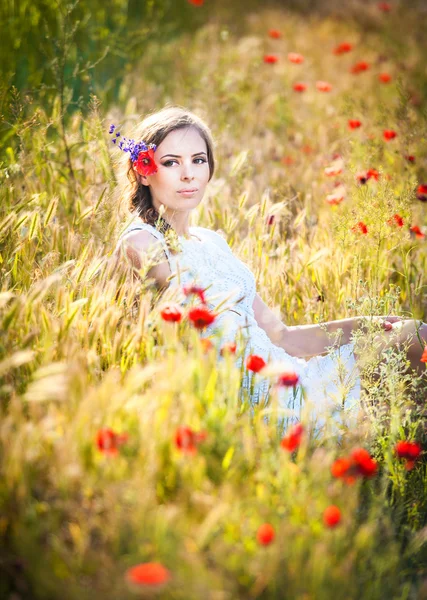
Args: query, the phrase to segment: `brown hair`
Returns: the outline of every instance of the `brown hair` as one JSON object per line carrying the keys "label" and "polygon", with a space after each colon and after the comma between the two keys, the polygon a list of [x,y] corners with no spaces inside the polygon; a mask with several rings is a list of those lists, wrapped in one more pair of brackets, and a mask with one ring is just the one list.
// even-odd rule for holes
{"label": "brown hair", "polygon": [[[207,157],[210,171],[209,182],[215,171],[214,148],[214,142],[212,134],[209,128],[202,119],[190,111],[180,106],[166,106],[166,107],[145,117],[139,125],[135,128],[133,138],[137,140],[142,140],[147,144],[154,144],[158,146],[170,132],[179,129],[194,127],[207,144]],[[139,182],[133,167],[131,159],[127,153],[123,159],[125,173],[127,177],[127,181],[121,193],[121,199],[131,212],[136,212],[143,221],[152,225],[163,233],[173,229],[158,213],[152,203],[152,198],[150,188]]]}

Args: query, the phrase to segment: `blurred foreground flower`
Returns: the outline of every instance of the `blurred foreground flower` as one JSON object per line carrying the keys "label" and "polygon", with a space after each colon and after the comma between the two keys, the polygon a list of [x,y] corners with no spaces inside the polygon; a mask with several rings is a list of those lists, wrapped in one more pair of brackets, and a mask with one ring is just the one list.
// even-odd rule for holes
{"label": "blurred foreground flower", "polygon": [[350,129],[356,129],[360,127],[361,127],[362,124],[360,120],[354,119],[349,119],[348,121],[348,125]]}
{"label": "blurred foreground flower", "polygon": [[387,224],[392,225],[390,226],[395,225],[399,227],[403,227],[404,223],[404,219],[398,214],[395,214],[394,216],[387,220]]}
{"label": "blurred foreground flower", "polygon": [[365,235],[368,233],[368,229],[365,223],[361,221],[356,224],[357,225],[352,226],[351,231],[355,233],[360,233]]}
{"label": "blurred foreground flower", "polygon": [[416,238],[420,239],[424,239],[426,236],[426,234],[422,232],[422,231],[419,226],[415,225],[414,225],[410,227],[410,232],[415,235]]}
{"label": "blurred foreground flower", "polygon": [[304,56],[298,53],[293,52],[289,52],[287,56],[289,61],[295,64],[300,64],[304,62]]}
{"label": "blurred foreground flower", "polygon": [[197,446],[206,439],[207,435],[207,431],[196,432],[190,428],[185,426],[181,426],[176,430],[174,439],[177,449],[184,453],[194,455],[197,451]]}
{"label": "blurred foreground flower", "polygon": [[346,188],[341,184],[339,184],[334,190],[332,193],[326,196],[326,202],[331,205],[338,205],[344,200],[346,193]]}
{"label": "blurred foreground flower", "polygon": [[188,0],[189,3],[195,6],[202,6],[204,4],[204,0]]}
{"label": "blurred foreground flower", "polygon": [[128,439],[128,433],[118,434],[109,428],[102,428],[97,432],[96,439],[96,443],[99,450],[103,453],[107,455],[116,456],[119,451],[119,447],[125,443]]}
{"label": "blurred foreground flower", "polygon": [[282,35],[280,31],[276,29],[270,29],[268,33],[269,36],[274,39],[278,39],[282,37]]}
{"label": "blurred foreground flower", "polygon": [[301,82],[297,82],[293,84],[293,90],[299,92],[303,92],[307,89],[307,85]]}
{"label": "blurred foreground flower", "polygon": [[278,62],[278,56],[276,55],[265,55],[263,59],[264,61],[264,63],[271,64]]}
{"label": "blurred foreground flower", "polygon": [[206,300],[204,294],[205,290],[202,288],[196,285],[192,285],[186,286],[185,284],[182,288],[182,290],[185,296],[194,295],[198,296],[200,300],[203,304],[206,304]]}
{"label": "blurred foreground flower", "polygon": [[249,355],[246,361],[246,368],[251,371],[256,372],[258,372],[266,366],[266,363],[262,357],[257,355]]}
{"label": "blurred foreground flower", "polygon": [[391,77],[388,73],[380,73],[378,76],[379,81],[383,83],[388,83],[390,82],[392,78]]}
{"label": "blurred foreground flower", "polygon": [[348,42],[343,42],[339,44],[334,48],[333,52],[335,55],[339,55],[350,52],[353,48],[353,44],[352,44]]}
{"label": "blurred foreground flower", "polygon": [[197,307],[192,309],[188,313],[188,317],[191,322],[196,329],[202,329],[213,323],[217,316],[206,308],[201,307]]}
{"label": "blurred foreground flower", "polygon": [[327,527],[332,528],[336,526],[340,523],[341,519],[341,512],[339,508],[334,505],[330,505],[324,510],[323,515],[323,519],[324,523]]}
{"label": "blurred foreground flower", "polygon": [[181,308],[178,304],[168,304],[163,306],[160,310],[160,314],[163,320],[167,322],[181,322],[183,314]]}
{"label": "blurred foreground flower", "polygon": [[300,446],[303,433],[304,433],[304,428],[301,423],[297,423],[289,429],[289,431],[285,437],[281,440],[280,444],[282,448],[290,452],[295,451]]}
{"label": "blurred foreground flower", "polygon": [[425,346],[423,352],[423,353],[420,360],[422,362],[427,363],[427,346]]}
{"label": "blurred foreground flower", "polygon": [[268,523],[264,523],[258,528],[257,535],[257,540],[259,544],[265,546],[271,544],[275,537],[275,531],[272,525]]}
{"label": "blurred foreground flower", "polygon": [[166,585],[171,578],[171,572],[160,563],[156,562],[148,562],[146,563],[141,563],[130,568],[126,572],[125,576],[126,580],[135,590],[141,587],[146,589],[144,591],[152,593],[159,592],[164,589]]}
{"label": "blurred foreground flower", "polygon": [[324,92],[328,92],[332,90],[332,85],[329,83],[325,81],[319,81],[321,80],[317,81],[316,82],[316,87],[319,91]]}
{"label": "blurred foreground flower", "polygon": [[377,5],[378,9],[382,11],[383,12],[389,12],[391,9],[391,4],[387,2],[379,2]]}
{"label": "blurred foreground flower", "polygon": [[279,386],[293,387],[296,386],[299,380],[299,376],[296,372],[292,371],[286,371],[282,373],[280,373],[278,378],[278,382],[277,382]]}
{"label": "blurred foreground flower", "polygon": [[370,68],[370,64],[365,61],[359,61],[351,67],[350,72],[353,74],[358,74],[367,70]]}
{"label": "blurred foreground flower", "polygon": [[368,451],[362,448],[355,448],[348,457],[339,458],[335,460],[331,467],[331,473],[336,478],[342,478],[347,483],[352,483],[360,476],[370,478],[376,474],[378,466],[376,462],[370,455]]}
{"label": "blurred foreground flower", "polygon": [[423,202],[427,202],[427,184],[420,184],[417,189],[417,199]]}
{"label": "blurred foreground flower", "polygon": [[222,356],[226,354],[236,354],[237,347],[235,342],[226,342],[220,349],[220,355]]}
{"label": "blurred foreground flower", "polygon": [[397,137],[397,133],[393,130],[384,130],[383,132],[383,136],[386,141],[389,141],[396,138]]}
{"label": "blurred foreground flower", "polygon": [[410,470],[414,467],[415,462],[419,457],[422,451],[421,446],[417,443],[406,441],[399,441],[395,446],[395,451],[397,456],[401,459],[406,459],[405,469]]}

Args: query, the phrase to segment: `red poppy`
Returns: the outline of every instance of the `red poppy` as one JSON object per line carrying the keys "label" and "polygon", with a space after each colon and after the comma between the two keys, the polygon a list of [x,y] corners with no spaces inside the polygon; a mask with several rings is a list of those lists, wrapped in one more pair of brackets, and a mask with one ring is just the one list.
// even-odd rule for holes
{"label": "red poppy", "polygon": [[335,55],[339,55],[350,52],[353,48],[353,44],[346,42],[342,42],[334,48],[333,52]]}
{"label": "red poppy", "polygon": [[383,132],[383,136],[386,141],[389,141],[397,137],[397,133],[393,130],[384,130]]}
{"label": "red poppy", "polygon": [[286,436],[282,439],[280,444],[283,449],[289,451],[287,452],[292,452],[296,450],[300,446],[303,433],[304,433],[304,426],[300,423],[295,424],[297,425],[292,426]]}
{"label": "red poppy", "polygon": [[146,563],[141,563],[130,568],[126,572],[126,578],[130,583],[139,585],[148,586],[158,589],[166,584],[171,577],[170,571],[161,564],[156,562],[150,562]]}
{"label": "red poppy", "polygon": [[304,56],[298,53],[297,53],[292,52],[287,55],[289,61],[295,64],[300,64],[304,62]]}
{"label": "red poppy", "polygon": [[272,226],[274,222],[275,218],[275,215],[268,215],[267,218],[266,223],[268,227]]}
{"label": "red poppy", "polygon": [[326,196],[326,202],[332,206],[337,205],[339,205],[344,199],[344,195],[341,193],[333,193]]}
{"label": "red poppy", "polygon": [[274,39],[278,39],[282,37],[282,33],[279,30],[275,29],[270,29],[268,33],[269,36]]}
{"label": "red poppy", "polygon": [[361,172],[356,175],[356,179],[358,180],[360,184],[364,184],[368,181],[369,177],[368,178],[367,172]]}
{"label": "red poppy", "polygon": [[273,64],[277,62],[278,60],[278,56],[276,55],[265,55],[263,59],[265,63]]}
{"label": "red poppy", "polygon": [[208,338],[201,338],[201,342],[202,348],[205,354],[209,352],[214,346],[213,342]]}
{"label": "red poppy", "polygon": [[204,289],[198,286],[194,285],[189,285],[191,286],[183,286],[182,290],[186,297],[187,295],[193,294],[198,296],[200,300],[203,304],[206,304],[206,302],[204,294]]}
{"label": "red poppy", "polygon": [[358,233],[364,234],[364,235],[368,233],[368,229],[366,225],[366,224],[361,221],[359,222],[351,228],[351,232],[352,231],[355,233],[360,232]]}
{"label": "red poppy", "polygon": [[378,180],[380,176],[380,173],[375,169],[369,169],[366,174],[368,179],[373,179]]}
{"label": "red poppy", "polygon": [[357,74],[367,70],[370,68],[370,64],[365,61],[361,61],[356,63],[351,67],[350,72],[354,74]]}
{"label": "red poppy", "polygon": [[427,363],[427,346],[425,346],[423,352],[423,353],[420,360],[422,362]]}
{"label": "red poppy", "polygon": [[206,439],[208,433],[204,431],[196,432],[190,428],[185,426],[181,426],[176,430],[174,439],[177,449],[185,453],[194,455],[197,451],[197,446]]}
{"label": "red poppy", "polygon": [[423,202],[426,202],[427,200],[427,184],[421,184],[417,189],[417,199]]}
{"label": "red poppy", "polygon": [[342,167],[340,166],[331,166],[333,167],[328,167],[324,169],[324,174],[329,177],[337,176],[338,175],[342,173]]}
{"label": "red poppy", "polygon": [[146,151],[140,152],[137,159],[133,164],[134,169],[141,175],[147,176],[153,174],[157,172],[157,166],[154,160],[154,150],[151,148]]}
{"label": "red poppy", "polygon": [[359,474],[363,476],[368,478],[374,476],[377,470],[377,465],[376,461],[372,458],[367,450],[363,448],[355,448],[351,453],[351,458]]}
{"label": "red poppy", "polygon": [[313,148],[308,144],[306,144],[300,149],[302,149],[302,153],[303,152],[306,154],[311,154],[313,152]]}
{"label": "red poppy", "polygon": [[405,155],[405,159],[409,162],[413,164],[415,163],[415,156],[413,155]]}
{"label": "red poppy", "polygon": [[323,515],[323,520],[325,525],[330,528],[336,527],[340,523],[341,519],[341,512],[339,508],[334,505],[330,505],[324,510]]}
{"label": "red poppy", "polygon": [[391,9],[391,4],[390,4],[387,2],[379,2],[377,5],[378,9],[384,12],[389,12]]}
{"label": "red poppy", "polygon": [[332,90],[332,85],[329,83],[325,81],[320,81],[320,80],[316,82],[316,87],[319,91],[324,92],[328,92]]}
{"label": "red poppy", "polygon": [[281,162],[286,165],[290,165],[294,164],[295,160],[293,157],[289,156],[286,156],[281,159]]}
{"label": "red poppy", "polygon": [[262,357],[257,355],[249,355],[246,362],[246,368],[251,371],[256,372],[256,373],[266,366],[266,363]]}
{"label": "red poppy", "polygon": [[396,214],[386,221],[390,225],[396,225],[399,227],[403,227],[404,223],[404,219],[398,214]]}
{"label": "red poppy", "polygon": [[296,373],[292,371],[287,371],[289,372],[284,372],[279,375],[278,380],[278,385],[284,386],[287,387],[293,387],[298,384],[299,379],[299,375]]}
{"label": "red poppy", "polygon": [[350,129],[356,129],[360,127],[361,127],[362,123],[360,120],[355,119],[352,119],[348,120],[348,125]]}
{"label": "red poppy", "polygon": [[302,92],[306,91],[307,87],[307,85],[301,82],[298,82],[293,84],[293,90],[298,92]]}
{"label": "red poppy", "polygon": [[177,304],[169,304],[160,309],[160,314],[163,320],[167,322],[177,322],[181,321],[183,314],[179,305]]}
{"label": "red poppy", "polygon": [[264,523],[258,528],[256,536],[259,544],[266,546],[272,543],[275,537],[275,531],[272,525],[268,523]]}
{"label": "red poppy", "polygon": [[118,434],[110,428],[102,428],[97,432],[96,439],[96,443],[99,450],[104,454],[114,456],[118,454],[118,448],[125,443],[128,439],[128,433]]}
{"label": "red poppy", "polygon": [[415,466],[415,462],[421,454],[422,450],[421,446],[416,443],[405,441],[399,441],[395,446],[395,451],[398,457],[406,460],[405,467],[407,471],[411,470]]}
{"label": "red poppy", "polygon": [[236,351],[237,347],[235,342],[227,342],[221,347],[220,352],[221,357],[225,354],[236,354]]}
{"label": "red poppy", "polygon": [[416,235],[414,236],[419,239],[423,239],[427,236],[421,230],[419,226],[415,225],[414,225],[410,227],[410,232]]}
{"label": "red poppy", "polygon": [[379,81],[383,83],[389,83],[391,80],[392,79],[390,74],[386,73],[380,73],[378,76]]}
{"label": "red poppy", "polygon": [[204,0],[188,0],[189,3],[195,6],[202,6],[204,4]]}
{"label": "red poppy", "polygon": [[331,471],[332,475],[336,478],[342,478],[346,476],[351,468],[352,464],[351,460],[347,458],[339,458],[334,461],[331,467]]}
{"label": "red poppy", "polygon": [[202,329],[208,326],[213,323],[216,318],[215,314],[210,312],[207,308],[201,307],[196,307],[191,309],[188,313],[188,318],[196,329]]}

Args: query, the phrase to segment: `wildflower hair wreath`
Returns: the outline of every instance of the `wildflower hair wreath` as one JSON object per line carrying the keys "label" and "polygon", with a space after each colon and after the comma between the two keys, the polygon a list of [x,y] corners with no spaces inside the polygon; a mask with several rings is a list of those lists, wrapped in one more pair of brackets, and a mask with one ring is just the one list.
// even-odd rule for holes
{"label": "wildflower hair wreath", "polygon": [[113,123],[109,129],[109,134],[114,136],[111,141],[116,145],[124,152],[129,153],[134,168],[140,175],[150,175],[157,172],[157,166],[154,160],[154,152],[157,146],[153,144],[146,145],[144,141],[137,142],[133,139],[122,137],[122,140],[117,144],[118,139],[121,135],[120,132],[115,132],[116,127]]}

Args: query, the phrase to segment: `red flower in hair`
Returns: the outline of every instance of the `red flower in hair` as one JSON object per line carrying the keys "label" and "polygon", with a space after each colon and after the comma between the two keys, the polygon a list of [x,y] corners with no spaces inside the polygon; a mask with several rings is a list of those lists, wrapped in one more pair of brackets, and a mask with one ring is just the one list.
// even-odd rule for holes
{"label": "red flower in hair", "polygon": [[256,535],[258,543],[265,546],[270,544],[274,540],[275,536],[275,531],[272,525],[268,523],[264,523],[259,527]]}
{"label": "red flower in hair", "polygon": [[366,225],[366,224],[361,221],[359,222],[351,228],[351,231],[355,232],[353,233],[358,233],[358,232],[365,235],[366,234],[368,233],[368,229]]}
{"label": "red flower in hair", "polygon": [[328,92],[332,90],[332,85],[329,83],[325,81],[317,81],[316,83],[316,87],[319,91],[324,92]]}
{"label": "red flower in hair", "polygon": [[365,61],[360,61],[351,67],[350,72],[354,74],[358,74],[369,69],[370,68],[370,64]]}
{"label": "red flower in hair", "polygon": [[300,64],[304,62],[304,56],[298,53],[290,52],[292,53],[288,53],[288,57],[287,55],[289,61],[295,64]]}
{"label": "red flower in hair", "polygon": [[196,307],[191,309],[188,313],[188,317],[191,322],[196,329],[202,329],[208,326],[214,322],[216,315],[210,312],[207,308],[200,307]]}
{"label": "red flower in hair", "polygon": [[256,372],[256,373],[266,366],[266,363],[262,357],[257,355],[249,355],[246,362],[246,368],[251,371]]}
{"label": "red flower in hair", "polygon": [[296,450],[300,446],[303,433],[304,433],[304,426],[300,423],[295,424],[297,425],[292,426],[286,436],[282,439],[280,444],[283,449],[289,451],[287,452],[292,452]]}
{"label": "red flower in hair", "polygon": [[275,29],[270,29],[268,33],[269,36],[274,39],[278,39],[282,37],[282,33],[279,30]]}
{"label": "red flower in hair", "polygon": [[414,236],[419,239],[423,239],[427,236],[421,230],[419,226],[415,225],[414,225],[410,227],[410,232],[416,235]]}
{"label": "red flower in hair", "polygon": [[126,571],[126,578],[129,583],[149,587],[157,590],[164,586],[168,582],[171,577],[170,571],[161,564],[156,562],[150,562],[146,563],[142,563],[130,568]]}
{"label": "red flower in hair", "polygon": [[350,52],[353,48],[353,44],[346,42],[342,42],[334,48],[333,52],[335,55],[339,55]]}
{"label": "red flower in hair", "polygon": [[196,432],[190,428],[185,426],[181,426],[176,430],[174,439],[177,449],[185,453],[194,455],[197,451],[197,446],[206,439],[208,433],[204,431],[200,432]]}
{"label": "red flower in hair", "polygon": [[307,85],[301,82],[298,82],[293,84],[293,90],[298,92],[302,92],[306,91],[307,87]]}
{"label": "red flower in hair", "polygon": [[177,304],[169,304],[160,309],[160,314],[163,320],[167,322],[180,322],[182,318],[183,314],[179,305]]}
{"label": "red flower in hair", "polygon": [[348,120],[348,125],[350,129],[356,129],[360,127],[361,127],[362,123],[360,120],[355,119],[352,119]]}
{"label": "red flower in hair", "polygon": [[380,73],[378,76],[379,81],[383,83],[389,83],[391,80],[392,79],[390,74],[386,73]]}
{"label": "red flower in hair", "polygon": [[276,55],[265,55],[263,59],[265,63],[273,64],[277,62],[278,62],[278,56]]}
{"label": "red flower in hair", "polygon": [[119,447],[125,443],[128,439],[128,433],[118,434],[110,428],[103,428],[98,431],[96,437],[96,443],[99,450],[106,455],[117,456]]}
{"label": "red flower in hair", "polygon": [[154,150],[151,148],[146,151],[140,152],[137,159],[133,164],[134,169],[141,175],[147,176],[153,174],[157,172],[157,166],[154,160]]}
{"label": "red flower in hair", "polygon": [[395,214],[394,216],[389,219],[388,219],[387,223],[390,225],[396,225],[399,227],[403,227],[404,223],[404,219],[398,214]]}
{"label": "red flower in hair", "polygon": [[340,523],[341,519],[341,512],[338,507],[334,505],[329,505],[324,511],[323,516],[323,520],[325,525],[330,528],[336,527]]}
{"label": "red flower in hair", "polygon": [[383,132],[383,136],[386,141],[389,141],[397,137],[397,133],[393,130],[384,130]]}

